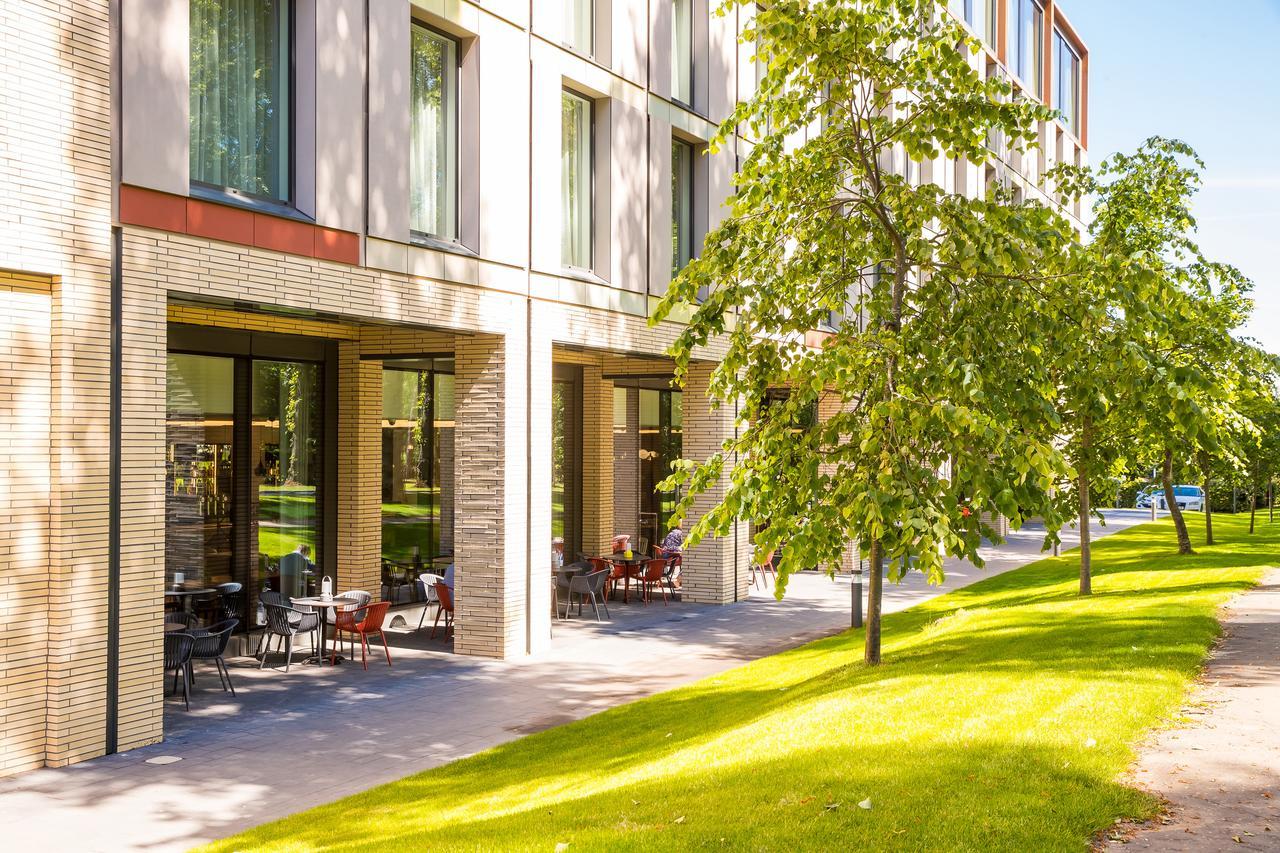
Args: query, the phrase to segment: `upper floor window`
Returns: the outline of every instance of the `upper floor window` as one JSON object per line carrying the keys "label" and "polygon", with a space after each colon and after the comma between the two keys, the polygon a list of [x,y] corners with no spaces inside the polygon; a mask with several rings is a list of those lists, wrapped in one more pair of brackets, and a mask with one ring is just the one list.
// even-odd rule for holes
{"label": "upper floor window", "polygon": [[677,275],[693,258],[693,146],[678,139],[672,139],[672,276]]}
{"label": "upper floor window", "polygon": [[588,55],[593,54],[594,42],[594,0],[563,0],[565,7],[564,32],[566,44],[577,52]]}
{"label": "upper floor window", "polygon": [[416,23],[411,28],[410,159],[410,226],[412,231],[450,240],[457,239],[457,172],[458,46],[454,40]]}
{"label": "upper floor window", "polygon": [[1009,0],[1009,15],[1007,24],[1008,40],[1006,61],[1025,86],[1037,97],[1042,97],[1044,25],[1044,12],[1040,0]]}
{"label": "upper floor window", "polygon": [[190,179],[195,183],[210,185],[281,202],[291,199],[290,100],[290,0],[190,0]]}
{"label": "upper floor window", "polygon": [[1054,31],[1054,85],[1056,89],[1055,98],[1053,106],[1061,112],[1064,125],[1074,134],[1079,134],[1080,112],[1080,58],[1072,46],[1060,32]]}
{"label": "upper floor window", "polygon": [[692,103],[693,56],[692,51],[693,29],[693,0],[673,0],[672,39],[671,57],[672,61],[672,98],[687,105]]}
{"label": "upper floor window", "polygon": [[566,90],[562,92],[562,263],[567,267],[588,270],[592,267],[593,197],[593,182],[594,106],[591,100]]}
{"label": "upper floor window", "polygon": [[981,31],[990,49],[995,50],[998,44],[999,6],[1000,0],[983,0],[985,12],[985,25]]}

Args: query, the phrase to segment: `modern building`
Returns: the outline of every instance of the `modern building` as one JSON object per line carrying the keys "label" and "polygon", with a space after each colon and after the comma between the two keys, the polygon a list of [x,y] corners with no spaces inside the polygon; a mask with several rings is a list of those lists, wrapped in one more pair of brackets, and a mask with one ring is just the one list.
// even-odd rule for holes
{"label": "modern building", "polygon": [[[257,589],[307,590],[320,576],[400,602],[412,598],[416,570],[456,565],[456,654],[504,657],[532,654],[550,643],[552,551],[598,553],[622,532],[639,548],[664,533],[675,498],[656,489],[673,458],[706,456],[732,431],[732,414],[706,404],[716,347],[701,352],[684,390],[672,390],[665,351],[681,327],[646,322],[653,305],[720,216],[743,141],[703,157],[714,128],[755,85],[754,49],[738,41],[751,7],[715,16],[701,0],[0,0],[0,611],[0,774],[64,764],[153,742],[163,737],[162,620],[166,593],[176,582],[242,582],[251,617]],[[927,163],[921,179],[980,194],[993,179],[1037,193],[1046,166],[1083,157],[1087,134],[1088,53],[1051,0],[952,3],[990,47],[974,64],[1065,110],[1064,121],[1046,123],[1039,153],[1007,152],[997,175]],[[746,526],[685,556],[684,598],[726,604],[745,595],[749,548]]]}

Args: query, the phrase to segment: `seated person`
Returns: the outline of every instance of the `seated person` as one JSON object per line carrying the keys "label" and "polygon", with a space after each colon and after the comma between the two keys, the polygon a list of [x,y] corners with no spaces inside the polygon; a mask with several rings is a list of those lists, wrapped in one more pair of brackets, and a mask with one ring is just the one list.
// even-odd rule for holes
{"label": "seated person", "polygon": [[453,563],[451,563],[446,567],[443,578],[440,582],[449,588],[451,592],[454,591],[454,581],[455,567]]}
{"label": "seated person", "polygon": [[677,520],[674,525],[662,541],[660,547],[665,556],[673,556],[682,553],[683,546],[685,535],[682,529],[681,522]]}

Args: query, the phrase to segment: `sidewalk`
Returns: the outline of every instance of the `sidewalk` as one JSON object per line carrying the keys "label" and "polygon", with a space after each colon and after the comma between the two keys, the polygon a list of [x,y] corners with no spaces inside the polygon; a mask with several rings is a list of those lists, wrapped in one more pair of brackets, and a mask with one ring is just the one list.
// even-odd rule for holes
{"label": "sidewalk", "polygon": [[1199,851],[1280,850],[1280,572],[1272,572],[1260,587],[1239,597],[1232,603],[1223,642],[1212,655],[1199,687],[1183,710],[1190,724],[1158,733],[1141,752],[1134,773],[1134,782],[1169,801],[1169,822],[1137,833],[1127,849],[1159,851]]}
{"label": "sidewalk", "polygon": [[[849,626],[850,586],[816,574],[794,576],[784,601],[774,600],[772,586],[735,605],[612,606],[613,622],[557,621],[552,650],[535,658],[503,662],[464,658],[426,650],[409,635],[392,636],[393,669],[374,658],[367,673],[349,664],[335,668],[294,666],[290,672],[257,672],[246,658],[231,666],[238,697],[222,694],[206,674],[187,714],[169,699],[164,743],[62,769],[47,769],[0,781],[0,834],[14,850],[181,850],[451,761],[513,739],[729,669],[744,662],[841,631]],[[999,548],[985,548],[986,570],[951,560],[943,587],[929,587],[918,573],[885,589],[885,611],[892,612],[1038,559],[1043,532],[1023,531]],[[1141,514],[1121,515],[1095,537],[1146,520]],[[146,763],[157,758],[182,760],[165,764]]]}

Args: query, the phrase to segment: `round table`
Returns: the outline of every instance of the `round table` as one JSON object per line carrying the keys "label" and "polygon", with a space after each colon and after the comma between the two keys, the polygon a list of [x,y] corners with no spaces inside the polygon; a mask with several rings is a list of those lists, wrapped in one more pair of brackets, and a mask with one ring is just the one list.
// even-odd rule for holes
{"label": "round table", "polygon": [[[301,605],[318,609],[321,615],[319,656],[316,661],[317,665],[322,665],[325,657],[326,641],[326,629],[329,623],[328,616],[330,612],[338,607],[356,605],[358,601],[341,597],[326,599],[318,597],[292,598],[293,606]],[[335,655],[334,662],[339,664],[346,659],[340,655]]]}
{"label": "round table", "polygon": [[629,583],[633,573],[632,569],[640,567],[646,564],[650,558],[644,556],[633,551],[633,556],[629,558],[625,557],[625,552],[619,552],[603,558],[624,567],[624,596],[623,603],[628,603],[629,597]]}
{"label": "round table", "polygon": [[188,626],[183,623],[171,622],[164,622],[164,633],[173,633],[186,631]]}

